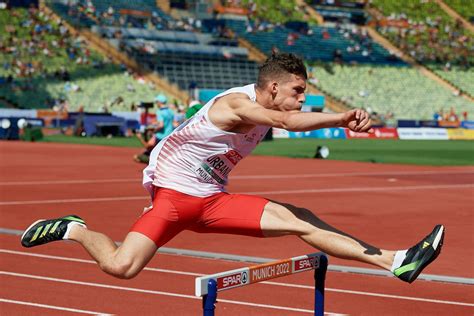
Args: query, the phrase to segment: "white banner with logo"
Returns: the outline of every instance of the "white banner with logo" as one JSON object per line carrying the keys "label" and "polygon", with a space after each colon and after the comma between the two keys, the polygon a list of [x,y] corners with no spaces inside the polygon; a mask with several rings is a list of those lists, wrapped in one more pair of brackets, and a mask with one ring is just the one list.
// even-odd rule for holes
{"label": "white banner with logo", "polygon": [[449,138],[448,134],[447,129],[443,128],[397,128],[399,139],[406,140],[448,140]]}

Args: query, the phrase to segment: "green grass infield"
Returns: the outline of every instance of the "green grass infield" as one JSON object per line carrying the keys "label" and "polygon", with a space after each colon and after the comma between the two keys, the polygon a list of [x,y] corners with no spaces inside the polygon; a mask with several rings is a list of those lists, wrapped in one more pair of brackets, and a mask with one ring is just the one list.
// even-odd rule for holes
{"label": "green grass infield", "polygon": [[[254,155],[282,156],[300,158],[314,158],[317,146],[327,146],[330,152],[328,160],[340,160],[382,163],[387,163],[448,166],[465,165],[474,165],[474,141],[436,140],[386,140],[364,139],[339,140],[329,139],[278,139],[263,142],[253,151]],[[41,141],[113,146],[132,147],[142,148],[139,142],[135,137],[115,137],[111,138],[101,137],[79,137],[59,135],[44,136],[46,137]]]}

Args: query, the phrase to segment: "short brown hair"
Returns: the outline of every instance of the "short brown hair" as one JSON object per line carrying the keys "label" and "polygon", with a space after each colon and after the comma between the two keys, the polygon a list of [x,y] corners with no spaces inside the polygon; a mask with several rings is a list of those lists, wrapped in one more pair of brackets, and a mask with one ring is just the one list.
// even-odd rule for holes
{"label": "short brown hair", "polygon": [[266,85],[269,80],[274,79],[283,75],[288,74],[292,74],[297,75],[303,77],[306,81],[307,75],[306,68],[304,64],[302,59],[293,54],[289,53],[276,53],[271,56],[260,66],[259,71],[257,82],[258,87],[262,88]]}

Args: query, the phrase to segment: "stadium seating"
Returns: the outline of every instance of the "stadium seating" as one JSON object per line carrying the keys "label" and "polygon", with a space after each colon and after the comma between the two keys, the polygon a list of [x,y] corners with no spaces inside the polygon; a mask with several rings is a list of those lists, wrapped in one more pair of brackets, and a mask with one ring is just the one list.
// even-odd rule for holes
{"label": "stadium seating", "polygon": [[[97,74],[93,77],[77,80],[76,83],[82,89],[77,92],[69,92],[67,95],[71,108],[77,109],[80,105],[87,105],[88,111],[104,112],[104,110],[111,111],[130,111],[132,103],[137,105],[143,102],[153,102],[154,98],[159,92],[152,86],[145,83],[141,83],[137,80],[123,72],[117,72],[117,73],[101,76]],[[55,85],[51,87],[51,91],[58,93],[65,88],[60,85]]]}
{"label": "stadium seating", "polygon": [[464,92],[468,93],[470,96],[474,96],[474,68],[470,67],[466,69],[466,68],[457,67],[457,66],[452,67],[448,70],[443,67],[438,67],[432,66],[431,69],[441,77],[450,82]]}
{"label": "stadium seating", "polygon": [[455,96],[448,90],[442,87],[434,81],[420,74],[417,70],[410,67],[400,67],[382,66],[376,67],[368,65],[348,66],[333,65],[332,71],[328,72],[322,66],[314,66],[312,73],[317,82],[317,86],[322,90],[356,107],[362,107],[384,116],[390,112],[398,119],[432,119],[434,112],[443,108],[448,111],[452,106],[460,113],[464,111],[472,112],[473,104],[462,97]]}
{"label": "stadium seating", "polygon": [[[143,83],[126,74],[117,66],[110,64],[107,68],[100,71],[91,68],[82,69],[81,73],[72,73],[71,76],[76,78],[73,82],[80,90],[74,91],[63,81],[55,79],[45,80],[39,77],[33,78],[30,84],[32,88],[27,90],[18,88],[14,89],[4,85],[0,85],[0,97],[4,97],[13,103],[25,108],[48,108],[52,106],[51,102],[55,99],[60,99],[67,100],[69,106],[69,110],[73,111],[77,110],[80,106],[84,106],[86,111],[94,111],[103,112],[106,106],[108,111],[130,111],[131,103],[138,104],[141,102],[152,102],[154,97],[158,92],[147,84]],[[114,101],[119,101],[121,97],[122,101],[113,105]]]}
{"label": "stadium seating", "polygon": [[89,28],[97,23],[89,16],[82,11],[77,8],[73,10],[68,6],[61,2],[53,1],[49,1],[47,2],[51,9],[57,13],[60,17],[64,19],[69,23],[77,27],[82,27]]}
{"label": "stadium seating", "polygon": [[[48,0],[45,2],[56,12],[70,23],[77,26],[89,28],[94,25],[101,24],[101,22],[109,22],[101,18],[103,13],[108,12],[109,8],[113,8],[112,20],[116,23],[121,15],[120,11],[124,9],[129,10],[143,11],[151,13],[163,22],[162,28],[163,26],[165,28],[168,21],[173,20],[169,16],[162,12],[156,5],[155,1],[151,0],[136,1],[114,0],[93,0],[87,2],[83,0],[78,1],[77,5],[73,5],[69,6],[60,1]],[[88,10],[88,3],[93,4],[93,9]]]}
{"label": "stadium seating", "polygon": [[[115,47],[123,49],[139,63],[167,78],[171,82],[176,83],[181,89],[186,90],[191,86],[201,88],[222,89],[237,85],[243,85],[255,81],[257,72],[257,64],[253,61],[248,60],[248,53],[247,49],[239,47],[236,39],[220,36],[211,32],[205,33],[198,33],[187,31],[152,29],[146,29],[134,27],[112,27],[104,25],[95,25],[91,29],[104,38],[108,39]],[[106,1],[94,1],[97,11],[106,10],[110,4],[114,7],[114,12],[118,12],[122,8],[137,9],[121,2],[113,3]],[[140,9],[156,12],[171,25],[176,22],[157,8],[145,2],[145,6]],[[116,33],[120,34],[118,39]]]}
{"label": "stadium seating", "polygon": [[[76,111],[82,104],[86,111],[104,111],[104,106],[108,106],[108,110],[130,110],[131,104],[136,104],[140,102],[153,101],[154,96],[158,93],[147,84],[129,75],[125,76],[125,71],[119,66],[104,62],[101,56],[73,37],[59,34],[59,27],[55,22],[47,20],[37,13],[34,17],[39,19],[45,25],[50,22],[51,27],[49,31],[35,37],[40,39],[40,44],[49,48],[50,52],[47,56],[39,49],[34,54],[23,45],[15,45],[6,40],[0,55],[0,97],[21,108],[50,108],[60,100],[66,100],[69,105],[69,110]],[[0,27],[3,31],[6,25],[13,27],[19,39],[27,41],[31,39],[31,27],[27,27],[23,24],[29,19],[26,9],[16,9],[12,11],[0,11]],[[29,64],[33,65],[34,72],[29,73]],[[1,34],[2,38],[8,39],[8,35]],[[63,42],[63,46],[53,44]],[[70,55],[73,47],[75,53]],[[12,47],[17,48],[13,53]]]}
{"label": "stadium seating", "polygon": [[98,12],[107,12],[110,6],[114,9],[114,14],[117,19],[120,15],[120,10],[124,9],[142,11],[153,12],[158,15],[162,19],[168,21],[172,20],[172,18],[160,10],[156,5],[156,0],[127,1],[129,0],[91,0]]}
{"label": "stadium seating", "polygon": [[445,4],[446,4],[462,16],[467,20],[473,22],[474,20],[474,2],[472,1],[458,0],[443,0]]}
{"label": "stadium seating", "polygon": [[474,64],[474,56],[472,53],[472,44],[474,40],[474,36],[466,30],[439,7],[437,3],[430,1],[409,0],[405,1],[375,0],[371,3],[385,15],[386,20],[378,23],[378,31],[403,50],[420,62],[430,67],[434,64],[443,64],[449,62],[453,65],[460,65],[466,68]]}
{"label": "stadium seating", "polygon": [[[232,54],[233,51],[228,48],[222,49],[227,51],[232,55],[226,55],[225,52],[221,52],[218,47],[206,46],[202,46],[201,49],[208,48],[213,48],[209,50],[198,50],[199,45],[180,44],[185,47],[175,47],[171,51],[169,42],[167,49],[157,49],[154,54],[146,53],[129,43],[128,47],[130,55],[135,59],[161,75],[166,77],[172,82],[176,83],[181,88],[185,90],[192,86],[209,89],[224,89],[233,86],[244,85],[255,81],[257,74],[257,64],[253,61],[248,60],[245,53],[244,55]],[[239,48],[230,47],[236,49],[241,49]],[[155,43],[163,45],[163,43]]]}
{"label": "stadium seating", "polygon": [[[238,34],[248,40],[259,49],[266,54],[270,54],[274,47],[283,52],[294,53],[301,56],[309,61],[333,61],[335,51],[339,50],[342,54],[343,61],[350,62],[381,64],[404,65],[404,62],[392,55],[386,50],[378,44],[374,42],[368,37],[363,39],[358,34],[354,35],[353,30],[358,30],[352,26],[348,28],[323,27],[315,26],[309,27],[312,31],[312,35],[304,35],[293,31],[283,26],[278,26],[270,31],[261,31],[247,32],[246,21],[236,20],[227,20],[225,24],[230,27]],[[288,38],[289,34],[293,34],[297,36],[292,45],[288,45]]]}
{"label": "stadium seating", "polygon": [[[245,17],[203,20],[203,29],[199,32],[186,31],[179,27],[173,28],[179,22],[158,9],[155,1],[147,0],[139,3],[107,0],[92,0],[96,10],[84,15],[85,25],[117,48],[125,52],[143,66],[156,72],[184,90],[194,87],[206,89],[223,89],[255,82],[258,70],[257,63],[248,59],[248,50],[238,46],[236,37],[223,35],[215,31],[224,27],[231,28],[237,35],[246,39],[268,56],[276,47],[279,51],[297,53],[312,65],[313,82],[325,92],[353,106],[363,107],[380,114],[393,113],[397,119],[431,119],[434,112],[442,108],[447,109],[453,106],[459,111],[470,111],[472,103],[454,95],[434,81],[425,77],[369,38],[361,29],[351,25],[323,26],[312,26],[298,20],[284,25],[259,21],[270,26],[267,30],[260,30],[254,21],[247,22]],[[20,90],[9,94],[0,84],[0,97],[4,96],[22,103],[27,107],[43,105],[30,104],[31,100],[45,104],[49,98],[67,98],[72,109],[84,104],[91,110],[102,111],[105,104],[110,111],[129,110],[131,104],[151,100],[157,91],[129,76],[124,76],[124,70],[110,64],[105,71],[82,66],[71,72],[74,82],[81,89],[74,92],[61,81],[33,79],[34,91]],[[119,19],[121,9],[145,11],[159,17],[164,25],[123,25],[106,23],[101,17],[109,8],[113,8],[115,18]],[[431,67],[438,74],[470,95],[474,90],[471,71],[453,64],[450,71],[443,71],[443,63]],[[66,19],[72,8],[63,5],[61,1],[49,1],[50,5]],[[397,6],[390,1],[374,0],[379,9],[388,3],[386,10],[393,10]],[[335,60],[335,52],[340,52],[343,66],[331,63]],[[65,60],[50,61],[55,67],[68,62]],[[298,24],[308,27],[303,33],[298,28]],[[416,0],[409,0],[409,6]],[[80,1],[81,5],[85,6],[85,1]],[[323,68],[333,68],[328,72]],[[254,27],[250,32],[248,25]]]}

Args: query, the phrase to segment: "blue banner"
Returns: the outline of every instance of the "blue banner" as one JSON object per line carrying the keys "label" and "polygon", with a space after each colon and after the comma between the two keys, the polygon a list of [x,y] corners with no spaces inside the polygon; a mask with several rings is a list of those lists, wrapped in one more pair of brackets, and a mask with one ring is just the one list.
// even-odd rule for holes
{"label": "blue banner", "polygon": [[403,128],[408,127],[408,128],[413,127],[439,127],[439,122],[435,120],[398,120],[397,125],[399,128]]}
{"label": "blue banner", "polygon": [[321,129],[305,132],[289,132],[289,138],[310,138],[331,139],[344,139],[346,138],[345,133],[343,128],[323,128],[325,129]]}
{"label": "blue banner", "polygon": [[461,127],[467,129],[474,129],[474,121],[465,121],[461,122]]}

